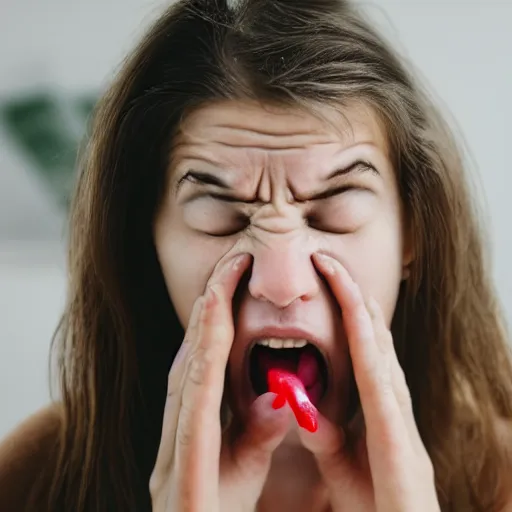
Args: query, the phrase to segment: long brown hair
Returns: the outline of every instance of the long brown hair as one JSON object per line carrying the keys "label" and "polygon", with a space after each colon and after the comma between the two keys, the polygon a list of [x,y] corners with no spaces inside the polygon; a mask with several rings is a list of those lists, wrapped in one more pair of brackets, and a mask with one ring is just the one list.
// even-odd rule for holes
{"label": "long brown hair", "polygon": [[68,303],[53,347],[58,367],[64,420],[49,489],[48,510],[99,511],[150,510],[148,483],[159,443],[168,372],[183,335],[163,281],[152,238],[152,221],[164,187],[173,133],[189,110],[220,99],[248,99],[315,110],[317,104],[339,109],[354,100],[368,104],[386,126],[407,220],[414,238],[415,256],[410,278],[402,288],[393,325],[397,350],[408,380],[421,435],[434,464],[438,493],[443,511],[493,510],[498,501],[502,455],[495,427],[499,418],[512,419],[512,370],[503,321],[491,282],[490,264],[485,254],[480,219],[464,168],[463,154],[448,127],[399,57],[350,2],[339,0],[246,0],[232,6],[225,0],[184,0],[171,5],[128,58],[96,109],[71,210]]}

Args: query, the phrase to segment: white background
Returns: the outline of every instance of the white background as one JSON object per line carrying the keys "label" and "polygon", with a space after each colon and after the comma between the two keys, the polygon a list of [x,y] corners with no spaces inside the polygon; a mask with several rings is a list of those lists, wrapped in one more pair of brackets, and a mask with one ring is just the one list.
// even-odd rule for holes
{"label": "white background", "polygon": [[[376,21],[407,56],[414,62],[452,116],[465,138],[481,174],[482,191],[488,201],[495,277],[509,320],[512,316],[512,209],[510,195],[512,191],[512,171],[510,151],[512,144],[512,0],[378,1],[364,3]],[[47,363],[49,343],[63,306],[65,291],[65,263],[62,239],[64,218],[52,199],[34,177],[28,163],[20,154],[15,153],[0,125],[0,438],[22,419],[49,401]],[[45,87],[60,90],[65,94],[86,92],[100,88],[106,83],[126,51],[130,49],[144,28],[161,11],[162,1],[128,0],[0,0],[0,98]]]}

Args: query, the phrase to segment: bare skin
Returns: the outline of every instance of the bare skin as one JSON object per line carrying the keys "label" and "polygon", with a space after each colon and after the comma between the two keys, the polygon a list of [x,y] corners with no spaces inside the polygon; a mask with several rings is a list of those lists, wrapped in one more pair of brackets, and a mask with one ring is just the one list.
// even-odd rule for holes
{"label": "bare skin", "polygon": [[[408,245],[394,176],[382,130],[369,110],[354,107],[344,110],[344,119],[334,120],[338,130],[298,111],[278,111],[247,103],[223,103],[202,109],[186,119],[174,151],[165,199],[154,226],[155,241],[169,291],[187,334],[170,373],[162,439],[150,486],[154,512],[270,512],[288,510],[307,512],[439,511],[433,483],[433,469],[415,426],[408,390],[395,354],[389,329],[400,281],[408,276],[407,266],[413,257]],[[256,398],[249,383],[244,358],[255,337],[270,334],[307,338],[323,352],[329,364],[329,389],[320,403],[319,429],[314,435],[299,429],[288,407],[275,411],[270,406],[275,395],[268,393]],[[39,458],[34,458],[33,447],[47,443],[60,428],[60,408],[51,408],[31,419],[0,446],[0,473],[13,475],[1,489],[7,503],[23,503],[33,472],[39,471]],[[346,391],[351,362],[363,409],[355,421],[347,424]],[[218,417],[222,399],[227,399],[235,420],[223,432]],[[509,423],[496,422],[504,450],[510,450],[512,435]],[[510,467],[503,472],[504,491],[509,491]],[[512,512],[511,493],[500,512]],[[347,171],[332,179],[326,179],[335,169]],[[250,269],[247,280],[241,277]]]}
{"label": "bare skin", "polygon": [[[275,510],[320,511],[364,503],[362,510],[375,510],[368,460],[363,449],[360,458],[345,467],[338,458],[341,454],[346,425],[347,385],[350,379],[350,362],[356,367],[345,318],[339,313],[344,304],[336,290],[344,287],[313,262],[319,252],[332,257],[360,290],[359,309],[366,323],[358,327],[386,339],[401,280],[407,277],[407,266],[413,257],[407,243],[397,187],[384,133],[370,110],[355,106],[333,121],[339,129],[303,112],[271,109],[248,103],[224,103],[202,108],[185,119],[173,151],[167,194],[156,220],[154,230],[156,247],[170,294],[182,324],[188,325],[194,302],[203,294],[216,265],[238,254],[250,254],[251,275],[236,299],[233,338],[226,365],[230,379],[226,396],[238,424],[249,425],[255,397],[244,362],[247,351],[254,339],[270,332],[272,336],[311,338],[326,357],[329,368],[329,388],[319,407],[323,420],[314,438],[292,425],[273,451],[258,504],[258,511],[271,512]],[[401,435],[416,436],[406,410],[396,409]],[[363,298],[373,297],[381,314],[370,314]],[[416,459],[411,453],[402,455],[411,475]],[[422,453],[416,465],[428,474],[428,462]],[[428,487],[425,503],[436,507]],[[348,493],[346,482],[355,483],[362,474],[361,486],[351,485]],[[337,453],[326,453],[326,441]],[[353,328],[352,340],[362,338]],[[407,391],[400,388],[397,394],[407,396]],[[393,359],[393,351],[382,360]],[[381,318],[376,329],[374,318]],[[391,469],[383,463],[381,471]],[[336,489],[345,490],[342,498]]]}

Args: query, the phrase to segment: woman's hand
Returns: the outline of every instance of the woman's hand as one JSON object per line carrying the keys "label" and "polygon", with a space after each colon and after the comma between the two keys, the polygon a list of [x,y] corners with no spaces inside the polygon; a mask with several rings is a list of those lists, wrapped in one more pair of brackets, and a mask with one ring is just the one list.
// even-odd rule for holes
{"label": "woman's hand", "polygon": [[[352,425],[357,431],[345,432],[320,415],[318,431],[312,434],[300,428],[300,434],[303,444],[315,455],[324,480],[329,490],[333,512],[349,511],[354,512],[436,512],[440,510],[435,488],[433,467],[419,434],[413,414],[411,399],[404,375],[397,358],[391,334],[386,325],[379,305],[372,298],[365,304],[360,289],[340,263],[328,256],[314,255],[315,263],[327,280],[341,308],[356,382],[359,392],[363,418],[359,417],[358,426]],[[350,450],[345,440],[352,435],[357,435],[355,448]]]}
{"label": "woman's hand", "polygon": [[275,395],[270,393],[260,396],[252,405],[249,419],[242,432],[233,430],[221,434],[220,413],[226,367],[234,335],[232,312],[232,298],[238,283],[250,260],[247,254],[221,263],[212,274],[205,295],[196,300],[185,337],[169,374],[167,399],[165,407],[162,435],[156,462],[150,481],[152,504],[154,512],[254,512],[270,467],[272,453],[285,436],[292,423],[289,408],[274,410],[271,405]]}

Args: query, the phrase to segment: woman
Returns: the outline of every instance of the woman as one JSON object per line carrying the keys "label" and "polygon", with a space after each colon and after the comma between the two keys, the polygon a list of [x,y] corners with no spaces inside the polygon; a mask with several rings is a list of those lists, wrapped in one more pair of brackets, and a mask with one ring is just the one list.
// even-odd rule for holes
{"label": "woman", "polygon": [[[124,65],[97,108],[72,209],[69,261],[70,275],[68,301],[55,344],[62,396],[52,406],[29,419],[2,444],[0,462],[2,510],[307,511],[497,511],[511,508],[512,368],[502,318],[492,285],[481,231],[458,147],[440,116],[399,59],[349,2],[338,0],[252,0],[228,6],[224,1],[178,1],[163,15]],[[319,411],[317,432],[299,428],[288,404],[274,411],[265,378],[272,367],[293,369]]]}

